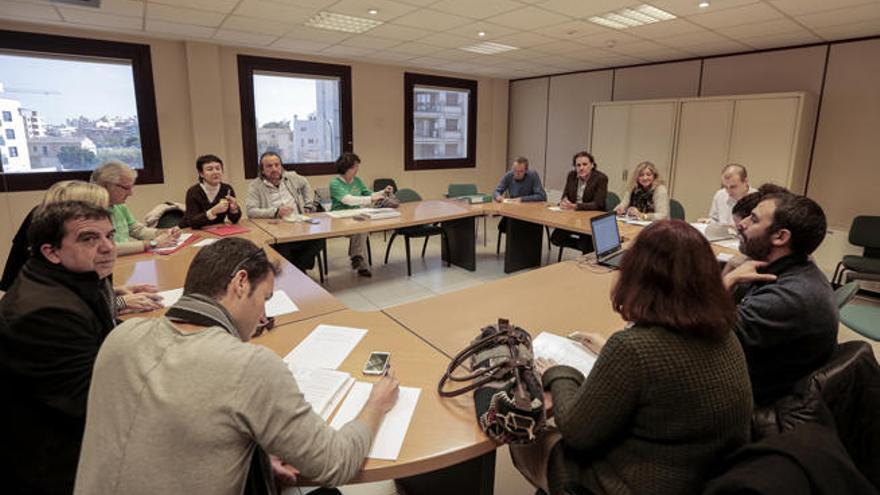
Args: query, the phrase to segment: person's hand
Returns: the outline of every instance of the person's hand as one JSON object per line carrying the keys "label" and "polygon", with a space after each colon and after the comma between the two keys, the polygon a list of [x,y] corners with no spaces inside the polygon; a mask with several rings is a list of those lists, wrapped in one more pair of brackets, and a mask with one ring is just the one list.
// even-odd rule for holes
{"label": "person's hand", "polygon": [[399,382],[396,378],[393,370],[389,365],[386,374],[374,383],[369,397],[365,407],[372,407],[384,414],[391,410],[397,402],[399,391]]}
{"label": "person's hand", "polygon": [[762,261],[748,260],[726,274],[723,278],[725,287],[729,290],[739,284],[755,282],[771,282],[776,280],[777,276],[773,274],[763,273],[758,272],[758,269],[767,266],[769,263]]}
{"label": "person's hand", "polygon": [[121,296],[125,303],[125,307],[121,312],[121,314],[144,312],[152,311],[163,308],[163,301],[161,296],[157,294],[148,292],[126,294]]}
{"label": "person's hand", "polygon": [[157,286],[150,284],[137,284],[131,285],[121,288],[128,293],[157,293],[159,290]]}
{"label": "person's hand", "polygon": [[239,208],[239,206],[235,197],[231,195],[227,195],[224,199],[228,202],[229,210],[230,212],[234,213],[238,212]]}
{"label": "person's hand", "polygon": [[544,391],[543,394],[544,407],[546,414],[547,418],[551,418],[553,415],[553,404],[552,393],[549,391]]}
{"label": "person's hand", "polygon": [[286,463],[278,457],[271,455],[270,458],[273,474],[280,488],[287,488],[295,485],[300,471],[291,465]]}
{"label": "person's hand", "polygon": [[210,209],[211,216],[215,217],[221,214],[226,213],[229,209],[230,205],[227,199],[224,198],[219,201],[217,205],[216,205]]}
{"label": "person's hand", "polygon": [[389,185],[385,187],[383,191],[385,195],[389,195],[389,196],[394,193],[394,191],[393,186]]}
{"label": "person's hand", "polygon": [[494,201],[499,203],[503,202],[504,198],[500,195],[497,195],[497,194],[493,196]]}
{"label": "person's hand", "polygon": [[640,218],[641,216],[641,212],[635,207],[629,207],[626,212],[627,216],[628,216],[635,218]]}
{"label": "person's hand", "polygon": [[706,217],[702,217],[704,218],[698,218],[696,221],[696,223],[701,223],[706,224],[711,223],[711,219]]}
{"label": "person's hand", "polygon": [[278,217],[283,218],[291,214],[294,210],[293,206],[289,205],[283,205],[278,208]]}
{"label": "person's hand", "polygon": [[621,206],[623,205],[620,205],[614,208],[616,209],[614,210],[616,215],[621,216],[625,214],[625,209]]}
{"label": "person's hand", "polygon": [[156,247],[159,248],[171,247],[175,246],[180,233],[178,228],[177,235],[172,235],[175,228],[157,235],[154,239],[156,243]]}
{"label": "person's hand", "polygon": [[559,205],[562,209],[569,210],[573,210],[576,208],[576,204],[571,202],[567,198],[563,197]]}
{"label": "person's hand", "polygon": [[578,343],[593,353],[597,355],[600,353],[602,348],[606,343],[606,339],[598,333],[576,331],[568,335],[568,338]]}
{"label": "person's hand", "polygon": [[370,197],[372,201],[377,201],[381,199],[386,197],[384,190],[382,191],[377,191],[373,193],[372,193]]}
{"label": "person's hand", "polygon": [[539,357],[534,360],[536,371],[539,375],[539,376],[543,376],[546,371],[550,368],[557,365],[557,364],[553,359]]}

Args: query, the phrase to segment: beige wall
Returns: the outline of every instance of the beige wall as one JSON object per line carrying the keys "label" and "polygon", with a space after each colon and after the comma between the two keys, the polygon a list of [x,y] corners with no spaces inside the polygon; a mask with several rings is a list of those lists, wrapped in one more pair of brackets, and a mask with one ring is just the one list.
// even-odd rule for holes
{"label": "beige wall", "polygon": [[[429,171],[404,171],[403,146],[403,75],[407,68],[307,57],[286,53],[202,43],[139,38],[120,35],[0,22],[0,28],[141,43],[151,45],[161,148],[165,179],[164,184],[138,186],[129,204],[138,219],[157,203],[168,200],[182,201],[186,189],[195,182],[195,157],[204,153],[214,153],[225,159],[227,179],[242,197],[247,190],[244,175],[236,55],[243,54],[348,64],[352,66],[354,151],[363,159],[360,175],[368,185],[377,177],[394,177],[399,186],[413,188],[426,198],[440,198],[446,190],[447,184],[455,182],[476,183],[481,191],[490,191],[504,170],[507,151],[508,84],[506,80],[478,78],[477,168]],[[0,194],[0,221],[4,226],[0,235],[0,258],[4,261],[14,232],[26,214],[42,198],[42,191]],[[315,187],[326,186],[333,176],[311,176],[310,180]]]}

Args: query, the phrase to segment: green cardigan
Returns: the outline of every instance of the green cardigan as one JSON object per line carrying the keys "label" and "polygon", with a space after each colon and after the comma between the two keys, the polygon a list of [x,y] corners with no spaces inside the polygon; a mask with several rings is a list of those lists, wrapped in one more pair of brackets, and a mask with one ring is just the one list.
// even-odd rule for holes
{"label": "green cardigan", "polygon": [[544,375],[544,386],[552,392],[556,423],[563,438],[549,455],[548,476],[551,493],[561,492],[566,486],[580,485],[595,493],[622,494],[662,493],[700,493],[711,467],[725,455],[747,442],[752,410],[752,397],[746,362],[741,346],[732,332],[718,341],[690,337],[659,327],[635,326],[612,335],[602,350],[588,378],[573,368],[562,366],[551,367]]}

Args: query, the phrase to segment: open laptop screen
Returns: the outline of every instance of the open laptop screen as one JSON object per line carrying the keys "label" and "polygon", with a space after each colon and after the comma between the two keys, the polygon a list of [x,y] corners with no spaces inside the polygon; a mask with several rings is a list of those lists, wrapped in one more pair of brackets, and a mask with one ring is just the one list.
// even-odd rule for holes
{"label": "open laptop screen", "polygon": [[591,225],[594,247],[597,257],[601,257],[616,250],[621,246],[621,242],[616,217],[613,211],[606,214],[592,218]]}

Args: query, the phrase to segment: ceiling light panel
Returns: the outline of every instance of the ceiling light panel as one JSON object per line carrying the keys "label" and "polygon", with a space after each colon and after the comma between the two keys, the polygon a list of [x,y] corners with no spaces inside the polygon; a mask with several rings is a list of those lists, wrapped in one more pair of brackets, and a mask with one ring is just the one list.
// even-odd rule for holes
{"label": "ceiling light panel", "polygon": [[519,49],[517,47],[495,42],[484,42],[460,48],[462,50],[474,53],[489,55],[506,52]]}
{"label": "ceiling light panel", "polygon": [[645,4],[633,7],[625,8],[598,16],[590,17],[588,20],[596,24],[615,29],[625,29],[669,20],[676,19],[676,16],[661,9]]}
{"label": "ceiling light panel", "polygon": [[305,25],[316,28],[337,31],[352,33],[362,33],[381,25],[383,21],[376,20],[345,15],[331,12],[321,11],[306,22]]}

